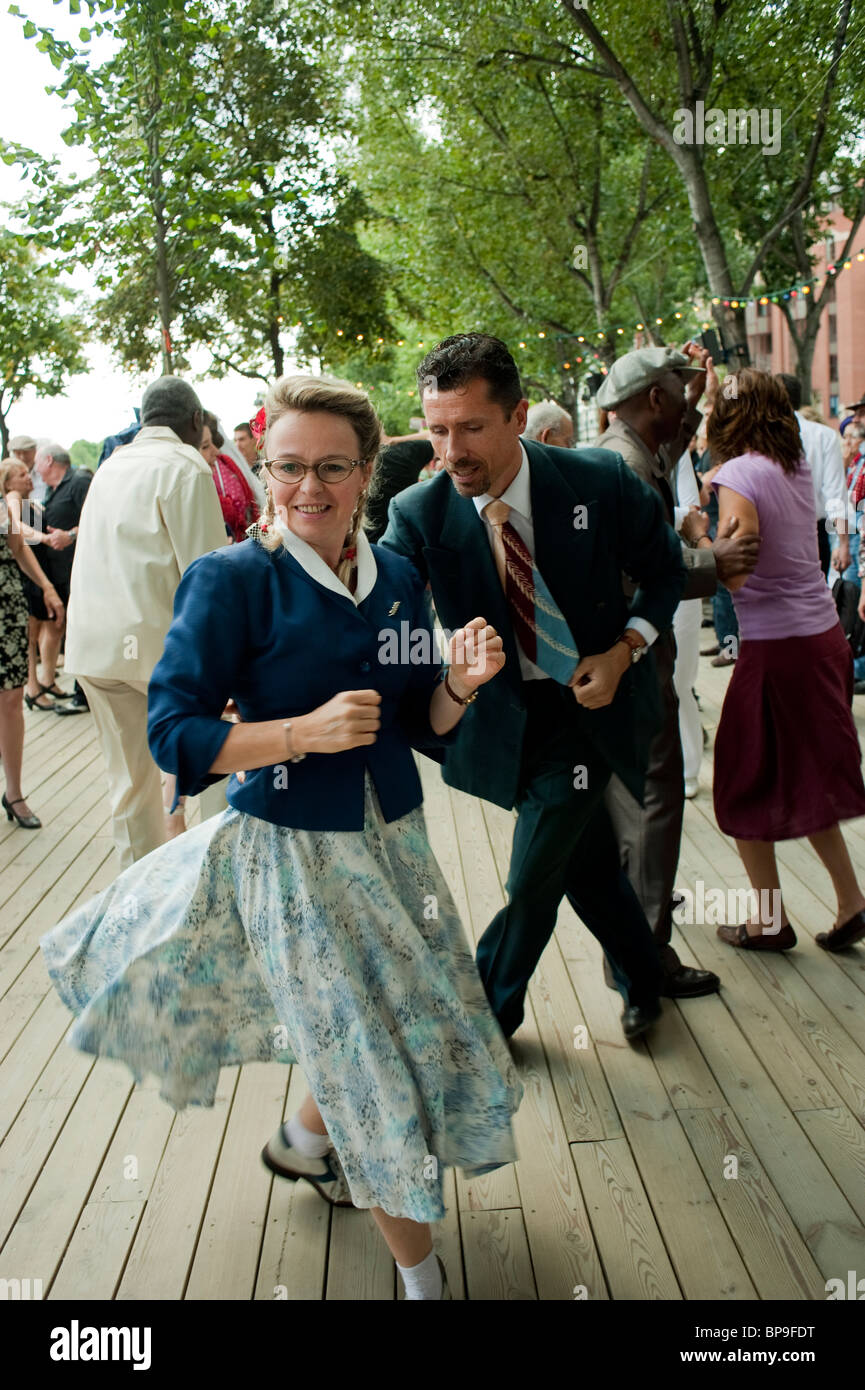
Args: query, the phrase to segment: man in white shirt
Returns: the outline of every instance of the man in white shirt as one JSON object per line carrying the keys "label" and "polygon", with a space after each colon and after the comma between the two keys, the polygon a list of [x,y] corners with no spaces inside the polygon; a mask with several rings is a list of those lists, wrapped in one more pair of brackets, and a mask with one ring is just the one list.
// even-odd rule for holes
{"label": "man in white shirt", "polygon": [[203,429],[202,407],[190,385],[168,375],[151,384],[144,393],[141,415],[142,427],[132,443],[117,449],[95,474],[82,511],[72,575],[66,645],[66,669],[80,678],[96,723],[108,774],[114,843],[124,869],[165,841],[160,775],[147,745],[147,686],[172,619],[174,594],[184,571],[195,558],[226,543],[225,525],[209,467],[198,451]]}
{"label": "man in white shirt", "polygon": [[847,512],[847,493],[840,436],[834,429],[806,418],[800,412],[802,389],[798,378],[786,373],[778,373],[775,378],[783,384],[792,403],[799,427],[804,455],[811,471],[817,518],[819,556],[824,576],[828,574],[831,552],[830,534],[838,533],[839,542],[836,565],[842,571],[850,564],[849,542],[844,523],[840,521]]}

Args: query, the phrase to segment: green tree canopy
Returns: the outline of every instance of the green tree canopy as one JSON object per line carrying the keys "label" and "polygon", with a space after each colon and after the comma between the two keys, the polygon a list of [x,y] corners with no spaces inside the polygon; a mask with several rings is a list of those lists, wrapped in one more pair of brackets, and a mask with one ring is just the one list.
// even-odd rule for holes
{"label": "green tree canopy", "polygon": [[9,416],[27,387],[32,387],[42,396],[56,396],[64,392],[68,377],[86,369],[87,364],[83,353],[81,324],[75,316],[63,311],[72,295],[58,285],[54,268],[44,256],[40,257],[26,238],[0,228],[0,444],[4,456],[8,452]]}

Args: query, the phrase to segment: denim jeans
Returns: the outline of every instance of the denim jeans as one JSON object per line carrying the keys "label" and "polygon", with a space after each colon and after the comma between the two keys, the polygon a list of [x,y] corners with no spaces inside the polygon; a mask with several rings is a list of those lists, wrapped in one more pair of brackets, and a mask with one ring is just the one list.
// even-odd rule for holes
{"label": "denim jeans", "polygon": [[[861,538],[858,532],[853,532],[849,536],[850,563],[840,576],[844,579],[854,583],[858,589],[861,585],[858,569],[859,555]],[[837,545],[837,539],[834,544]]]}
{"label": "denim jeans", "polygon": [[728,638],[738,638],[739,630],[731,593],[726,587],[719,582],[713,599],[713,617],[717,641],[722,650],[729,649]]}

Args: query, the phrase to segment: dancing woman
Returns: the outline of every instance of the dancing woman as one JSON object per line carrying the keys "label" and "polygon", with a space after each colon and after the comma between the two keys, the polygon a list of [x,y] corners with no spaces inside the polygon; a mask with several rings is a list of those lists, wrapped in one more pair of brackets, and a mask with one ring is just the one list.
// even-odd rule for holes
{"label": "dancing woman", "polygon": [[[428,843],[412,746],[435,756],[449,742],[476,688],[503,666],[502,640],[479,617],[452,640],[448,677],[440,682],[425,597],[415,571],[402,557],[368,544],[360,524],[381,428],[366,395],[335,379],[298,376],[280,379],[267,393],[265,449],[268,495],[264,520],[249,540],[193,561],[177,590],[174,620],[149,688],[149,739],[157,764],[177,777],[177,794],[193,795],[229,772],[228,810],[152,852],[43,939],[43,950],[61,997],[78,1016],[69,1039],[82,1050],[124,1059],[139,1078],[148,1070],[160,1076],[162,1096],[176,1107],[213,1101],[220,1066],[258,1059],[298,1061],[311,1094],[263,1150],[266,1164],[281,1176],[307,1178],[332,1203],[370,1207],[402,1274],[409,1300],[450,1297],[427,1223],[444,1217],[441,1169],[448,1165],[486,1171],[516,1158],[510,1121],[522,1093],[505,1041],[488,1005],[453,902]],[[230,724],[219,717],[233,699],[243,722]],[[477,661],[460,646],[476,644]]]}
{"label": "dancing woman", "polygon": [[852,713],[853,659],[820,567],[811,474],[803,454],[798,423],[783,383],[765,373],[746,367],[727,380],[708,422],[708,443],[718,468],[711,485],[719,495],[719,530],[735,515],[740,535],[760,534],[762,541],[757,568],[724,581],[732,592],[743,643],[725,698],[715,742],[714,803],[719,828],[735,839],[759,907],[749,923],[721,925],[716,932],[726,943],[739,949],[785,951],[796,946],[796,934],[783,909],[775,842],[806,837],[830,874],[837,899],[837,915],[832,931],[817,934],[817,944],[829,951],[842,950],[865,937],[865,900],[839,822],[865,815],[865,796],[858,739]]}

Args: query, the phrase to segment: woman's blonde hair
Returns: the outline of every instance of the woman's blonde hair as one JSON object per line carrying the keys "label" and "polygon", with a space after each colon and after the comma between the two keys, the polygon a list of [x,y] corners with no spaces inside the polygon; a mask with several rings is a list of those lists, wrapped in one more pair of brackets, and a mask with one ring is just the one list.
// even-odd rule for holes
{"label": "woman's blonde hair", "polygon": [[13,472],[23,468],[29,473],[27,466],[19,460],[13,457],[7,457],[0,462],[0,495],[5,496],[9,490],[9,480]]}
{"label": "woman's blonde hair", "polygon": [[[308,374],[294,374],[279,378],[268,390],[264,404],[266,426],[264,438],[264,457],[268,456],[267,437],[274,424],[289,411],[329,413],[346,420],[352,427],[358,440],[358,457],[367,464],[373,463],[381,446],[381,423],[366,393],[340,378]],[[266,504],[263,519],[267,529],[257,535],[267,550],[277,550],[283,543],[274,527],[275,513],[270,484],[268,479]],[[356,551],[356,541],[362,522],[368,485],[360,492],[342,550]],[[355,554],[341,559],[336,574],[345,584],[356,562]]]}

